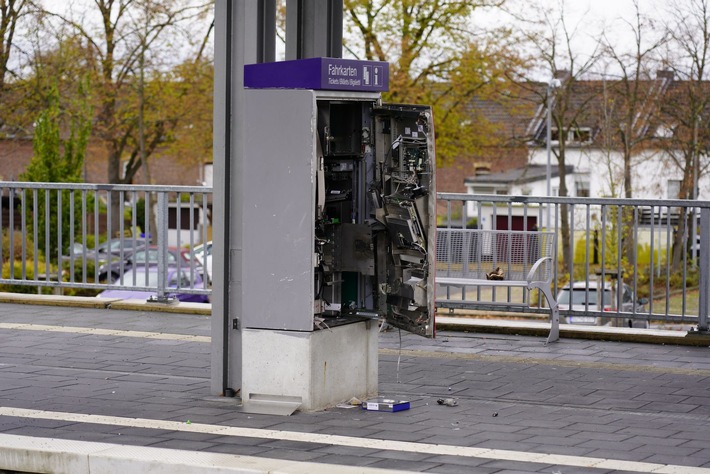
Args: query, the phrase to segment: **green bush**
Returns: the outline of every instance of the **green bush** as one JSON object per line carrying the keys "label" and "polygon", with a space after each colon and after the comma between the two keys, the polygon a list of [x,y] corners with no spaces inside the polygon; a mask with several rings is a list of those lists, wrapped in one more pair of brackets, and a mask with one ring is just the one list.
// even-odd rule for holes
{"label": "green bush", "polygon": [[[0,284],[0,292],[31,294],[38,294],[36,293],[48,294],[52,294],[52,288],[48,287],[38,287],[33,285],[13,284]],[[22,279],[22,266],[20,261],[14,261],[12,276],[15,279]],[[25,270],[26,279],[31,280],[35,279],[34,268],[34,263],[28,260]],[[9,260],[3,264],[2,271],[2,279],[10,279],[11,275],[11,266]],[[46,274],[46,266],[44,262],[38,262],[38,271],[40,276]]]}
{"label": "green bush", "polygon": [[11,247],[10,242],[9,232],[3,232],[2,239],[2,253],[3,263],[9,261],[11,253],[13,256],[14,260],[21,260],[22,256],[22,245],[25,240],[25,255],[27,260],[32,260],[34,257],[34,246],[31,240],[25,238],[21,232],[15,231],[13,234],[13,239],[12,252],[10,251]]}
{"label": "green bush", "polygon": [[143,198],[141,198],[136,201],[135,210],[136,208],[136,225],[141,228],[145,227],[146,204],[146,200]]}
{"label": "green bush", "polygon": [[[73,282],[84,282],[84,260],[80,258],[74,260],[74,275]],[[93,283],[96,275],[95,266],[95,261],[92,259],[86,259],[86,279],[87,283]],[[71,261],[65,261],[62,266],[63,270],[63,281],[70,281],[71,275]]]}

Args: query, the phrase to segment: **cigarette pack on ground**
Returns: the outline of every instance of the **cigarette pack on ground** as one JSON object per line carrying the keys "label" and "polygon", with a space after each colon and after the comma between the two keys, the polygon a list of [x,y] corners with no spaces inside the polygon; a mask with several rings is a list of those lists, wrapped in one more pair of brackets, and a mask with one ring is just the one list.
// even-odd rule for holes
{"label": "cigarette pack on ground", "polygon": [[410,401],[397,400],[384,398],[377,398],[362,402],[362,408],[366,410],[373,411],[398,412],[398,411],[407,410],[410,408]]}

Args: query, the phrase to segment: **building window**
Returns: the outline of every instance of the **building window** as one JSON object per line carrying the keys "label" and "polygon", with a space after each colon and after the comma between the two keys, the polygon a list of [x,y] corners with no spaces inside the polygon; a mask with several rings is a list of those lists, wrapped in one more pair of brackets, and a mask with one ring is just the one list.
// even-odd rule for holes
{"label": "building window", "polygon": [[474,186],[476,187],[471,187],[471,193],[474,194],[495,194],[495,188],[490,186]]}
{"label": "building window", "polygon": [[203,165],[203,174],[202,185],[204,186],[213,187],[213,162],[208,162]]}
{"label": "building window", "polygon": [[681,188],[681,180],[668,180],[667,185],[667,199],[679,199],[679,196]]}
{"label": "building window", "polygon": [[484,185],[476,185],[474,186],[468,186],[469,191],[470,189],[470,194],[486,194],[501,195],[505,195],[509,194],[508,186]]}
{"label": "building window", "polygon": [[576,196],[579,197],[590,197],[590,185],[589,181],[584,180],[580,180],[575,183],[576,187]]}
{"label": "building window", "polygon": [[[592,142],[592,130],[588,127],[578,127],[566,129],[562,135],[566,144],[588,144]],[[552,142],[559,143],[560,137],[560,131],[556,128],[551,128],[551,138]]]}

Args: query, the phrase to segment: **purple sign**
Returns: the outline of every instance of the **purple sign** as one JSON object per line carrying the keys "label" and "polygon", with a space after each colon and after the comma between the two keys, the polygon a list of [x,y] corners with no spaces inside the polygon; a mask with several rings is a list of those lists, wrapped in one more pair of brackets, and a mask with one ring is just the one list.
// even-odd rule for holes
{"label": "purple sign", "polygon": [[244,70],[244,84],[246,88],[271,88],[329,90],[383,92],[388,90],[389,82],[389,64],[385,62],[352,60],[337,58],[311,58],[307,59],[245,65]]}

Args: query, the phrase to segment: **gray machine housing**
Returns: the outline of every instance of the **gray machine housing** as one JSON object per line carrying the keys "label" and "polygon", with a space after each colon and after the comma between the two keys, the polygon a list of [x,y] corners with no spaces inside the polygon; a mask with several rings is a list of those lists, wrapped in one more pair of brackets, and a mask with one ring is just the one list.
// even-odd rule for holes
{"label": "gray machine housing", "polygon": [[434,334],[435,153],[433,121],[430,107],[381,104],[379,93],[300,90],[248,89],[245,93],[246,120],[244,175],[249,177],[243,192],[255,204],[244,209],[242,298],[244,302],[243,328],[312,331],[383,316],[390,325],[432,338]]}

